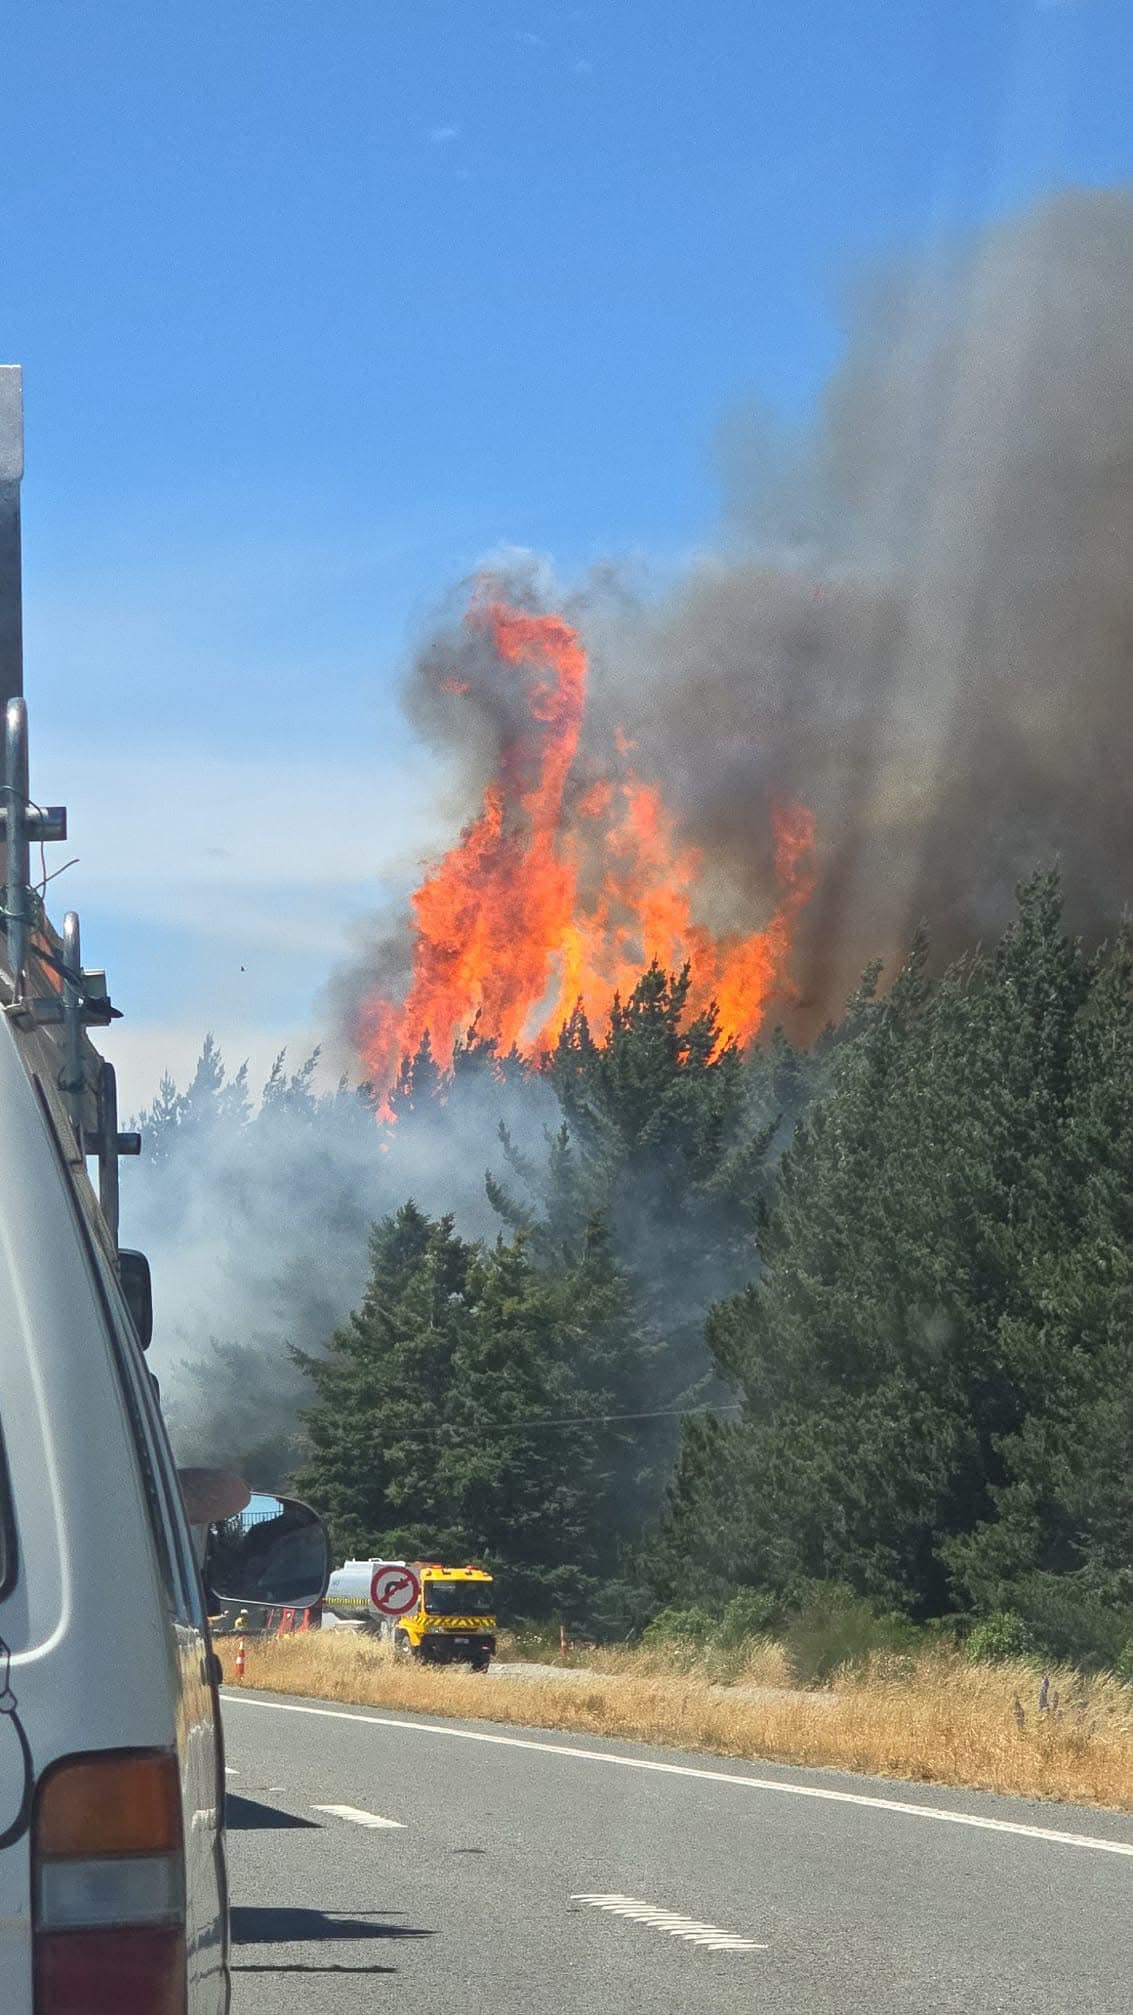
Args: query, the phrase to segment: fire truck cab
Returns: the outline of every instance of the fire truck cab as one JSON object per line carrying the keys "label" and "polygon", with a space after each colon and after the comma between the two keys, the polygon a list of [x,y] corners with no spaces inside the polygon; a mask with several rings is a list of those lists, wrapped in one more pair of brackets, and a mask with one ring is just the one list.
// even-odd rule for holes
{"label": "fire truck cab", "polygon": [[493,1578],[484,1570],[474,1566],[451,1567],[436,1563],[419,1563],[414,1565],[420,1581],[420,1592],[415,1609],[395,1623],[393,1638],[395,1649],[424,1663],[468,1663],[474,1671],[486,1671],[496,1648]]}

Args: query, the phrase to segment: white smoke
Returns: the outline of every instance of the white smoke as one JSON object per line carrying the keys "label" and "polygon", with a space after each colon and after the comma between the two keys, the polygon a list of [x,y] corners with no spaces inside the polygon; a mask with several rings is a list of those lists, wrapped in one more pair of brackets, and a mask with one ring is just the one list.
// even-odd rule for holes
{"label": "white smoke", "polygon": [[503,1167],[497,1131],[501,1121],[528,1152],[540,1154],[545,1127],[557,1123],[557,1102],[540,1082],[501,1083],[487,1068],[467,1069],[441,1102],[428,1099],[391,1129],[380,1127],[368,1102],[348,1086],[326,1095],[313,1088],[313,1072],[277,1069],[262,1099],[249,1101],[240,1076],[229,1080],[209,1045],[193,1085],[177,1096],[169,1086],[142,1121],[145,1158],[122,1169],[123,1241],[148,1253],[154,1282],[155,1331],[150,1357],[181,1460],[229,1462],[254,1470],[255,1482],[278,1488],[295,1465],[302,1447],[297,1413],[309,1391],[290,1349],[317,1355],[362,1297],[371,1226],[411,1197],[430,1215],[451,1214],[465,1237],[492,1235],[499,1226],[485,1197],[485,1171]]}

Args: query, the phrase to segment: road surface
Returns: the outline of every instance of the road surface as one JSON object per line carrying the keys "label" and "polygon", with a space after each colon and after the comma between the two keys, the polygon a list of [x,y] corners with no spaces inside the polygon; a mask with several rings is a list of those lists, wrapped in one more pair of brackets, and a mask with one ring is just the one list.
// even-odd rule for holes
{"label": "road surface", "polygon": [[1133,1817],[744,1762],[611,1741],[295,1701],[242,1691],[226,1697],[235,2015],[352,2015],[382,2009],[477,2015],[733,2015],[937,2015],[941,2014],[1127,2015],[1133,2001]]}

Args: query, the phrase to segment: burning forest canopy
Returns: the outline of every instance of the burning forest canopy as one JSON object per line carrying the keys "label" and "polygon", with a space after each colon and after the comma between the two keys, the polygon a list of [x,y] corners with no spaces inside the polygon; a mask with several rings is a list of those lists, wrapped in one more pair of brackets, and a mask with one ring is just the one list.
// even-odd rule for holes
{"label": "burning forest canopy", "polygon": [[588,663],[579,635],[562,617],[517,609],[484,588],[473,599],[459,640],[431,651],[421,675],[432,680],[435,695],[495,717],[499,747],[479,813],[413,894],[412,972],[402,1001],[367,993],[359,1003],[352,1031],[368,1077],[383,1094],[427,1037],[443,1064],[470,1027],[505,1052],[544,1055],[578,1007],[598,1026],[617,997],[628,998],[644,966],[689,970],[688,1010],[693,1016],[716,1003],[721,1041],[745,1044],[757,1034],[772,990],[784,984],[791,925],[808,894],[812,823],[805,806],[790,803],[772,810],[777,907],[760,929],[716,934],[695,915],[703,864],[699,850],[679,841],[659,784],[636,774],[632,740],[620,725],[604,746],[585,735]]}
{"label": "burning forest canopy", "polygon": [[481,581],[415,658],[405,692],[412,722],[457,772],[465,823],[427,866],[405,914],[375,928],[337,990],[339,1017],[363,1070],[384,1090],[427,1031],[442,1062],[466,1029],[537,1054],[580,1000],[596,1023],[648,962],[691,967],[690,1010],[716,998],[724,1033],[744,1042],[779,1019],[805,1037],[832,1018],[870,959],[894,960],[923,918],[942,957],[999,932],[1022,877],[1058,861],[1073,924],[1100,936],[1124,913],[1133,832],[1129,660],[1133,629],[1133,203],[1125,193],[1070,193],[929,259],[876,272],[851,304],[851,339],[811,435],[789,447],[731,441],[733,517],[725,539],[661,597],[642,601],[609,566],[550,606],[532,566]]}

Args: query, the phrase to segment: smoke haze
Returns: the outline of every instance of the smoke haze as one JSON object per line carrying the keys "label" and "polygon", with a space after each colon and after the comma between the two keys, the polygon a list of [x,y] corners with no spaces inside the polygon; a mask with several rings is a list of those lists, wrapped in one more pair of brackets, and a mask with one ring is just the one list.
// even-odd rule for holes
{"label": "smoke haze", "polygon": [[375,1222],[411,1197],[430,1215],[453,1214],[466,1237],[493,1236],[499,1226],[485,1195],[485,1170],[504,1168],[497,1131],[503,1119],[521,1150],[537,1157],[544,1148],[544,1127],[558,1122],[558,1105],[545,1085],[529,1081],[501,1087],[485,1070],[463,1073],[442,1102],[424,1101],[389,1135],[377,1125],[371,1106],[349,1090],[319,1094],[305,1069],[290,1076],[279,1066],[262,1099],[247,1100],[241,1082],[226,1079],[218,1054],[208,1045],[192,1086],[141,1116],[143,1159],[122,1170],[123,1236],[147,1252],[153,1272],[155,1327],[151,1356],[179,1461],[231,1463],[265,1487],[281,1487],[300,1455],[298,1412],[308,1392],[291,1347],[316,1355],[360,1300],[368,1269],[368,1233]]}

